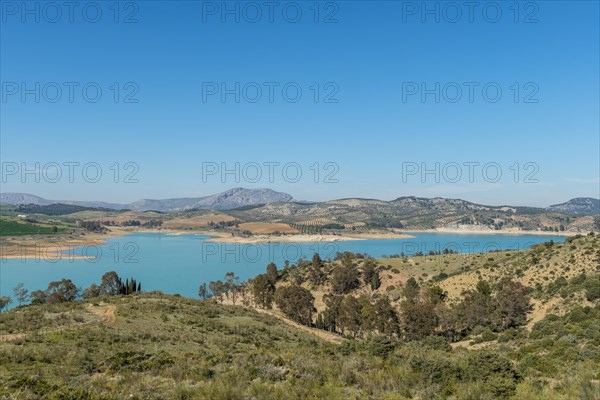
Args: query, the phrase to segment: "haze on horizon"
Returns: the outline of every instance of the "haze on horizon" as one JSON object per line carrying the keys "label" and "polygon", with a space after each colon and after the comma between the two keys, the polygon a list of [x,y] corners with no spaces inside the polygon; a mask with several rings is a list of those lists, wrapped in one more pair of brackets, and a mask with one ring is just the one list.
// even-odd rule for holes
{"label": "haze on horizon", "polygon": [[[240,2],[241,15],[236,16],[206,8],[219,2],[180,2],[170,7],[161,2],[138,2],[138,10],[122,9],[117,18],[108,7],[94,24],[75,13],[75,21],[36,21],[4,10],[0,36],[1,106],[0,132],[1,192],[24,192],[50,199],[95,200],[126,203],[138,200],[206,196],[235,187],[266,188],[291,194],[297,200],[318,201],[354,197],[390,200],[403,196],[458,198],[485,205],[520,205],[544,207],[578,197],[600,197],[599,54],[598,2],[540,2],[534,14],[520,2],[519,14],[505,6],[497,22],[477,11],[470,22],[465,15],[457,22],[407,7],[421,2],[343,2],[319,3],[318,13],[306,6],[299,21],[290,22],[290,15],[274,14],[273,20],[249,21]],[[63,169],[57,179],[56,164]]]}
{"label": "haze on horizon", "polygon": [[[577,198],[569,198],[556,203],[539,205],[532,205],[513,203],[500,203],[496,204],[490,203],[479,203],[466,198],[437,196],[424,196],[404,195],[386,199],[362,196],[354,196],[334,198],[318,200],[312,199],[300,199],[289,193],[273,191],[273,194],[284,194],[292,197],[287,201],[298,202],[325,202],[338,200],[353,199],[393,201],[399,198],[406,197],[437,198],[454,199],[463,200],[471,203],[489,206],[523,206],[543,208],[564,203]],[[40,197],[46,200],[57,202],[61,201],[78,202],[99,202],[126,205],[146,200],[157,201],[172,200],[186,198],[202,198],[220,194],[237,188],[230,188],[223,192],[209,193],[196,196],[189,196],[178,198],[171,196],[167,196],[151,198],[138,198],[133,200],[121,201],[115,201],[111,199],[101,198],[48,198],[43,196],[39,196],[33,193],[17,192],[10,192],[2,191],[2,193],[8,195],[13,194],[25,194]],[[240,189],[269,190],[273,190],[269,188],[242,188]],[[584,198],[591,198],[596,199],[596,197],[591,196],[581,196]]]}

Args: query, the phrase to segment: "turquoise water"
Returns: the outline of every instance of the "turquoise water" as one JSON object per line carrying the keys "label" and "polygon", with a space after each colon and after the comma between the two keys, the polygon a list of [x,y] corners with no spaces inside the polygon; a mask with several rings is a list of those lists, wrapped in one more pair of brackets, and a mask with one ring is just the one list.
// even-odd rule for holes
{"label": "turquoise water", "polygon": [[[315,243],[228,244],[207,242],[208,237],[203,235],[168,235],[160,233],[137,233],[107,240],[106,245],[83,247],[67,250],[64,256],[46,256],[42,248],[38,258],[28,259],[1,257],[0,262],[0,295],[12,295],[12,288],[22,281],[29,290],[45,289],[50,281],[68,278],[83,289],[94,283],[99,283],[103,272],[114,270],[123,278],[134,277],[142,284],[142,290],[160,290],[169,293],[195,297],[200,283],[223,278],[226,272],[233,271],[242,281],[264,272],[269,262],[274,262],[281,268],[286,258],[293,262],[303,256],[310,259],[316,251],[324,258],[333,258],[337,252],[346,251],[365,253],[375,257],[404,253],[410,255],[420,251],[426,254],[431,250],[453,249],[461,253],[485,252],[496,249],[506,249],[523,250],[534,244],[551,240],[562,242],[565,237],[534,235],[477,235],[429,233],[414,233],[415,238],[358,240],[341,242]],[[2,254],[18,254],[18,249],[5,247]],[[72,255],[97,256],[90,259],[77,258]]]}

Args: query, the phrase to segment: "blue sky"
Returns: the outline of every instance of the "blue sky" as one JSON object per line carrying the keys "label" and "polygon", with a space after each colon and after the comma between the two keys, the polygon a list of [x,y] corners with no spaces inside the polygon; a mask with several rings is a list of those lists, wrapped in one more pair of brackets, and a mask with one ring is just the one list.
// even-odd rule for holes
{"label": "blue sky", "polygon": [[[599,56],[599,2],[519,2],[480,2],[470,15],[464,3],[428,2],[425,11],[421,2],[280,2],[269,16],[269,2],[227,2],[229,13],[223,13],[222,2],[82,2],[72,13],[63,5],[58,11],[40,3],[1,2],[1,130],[2,192],[28,192],[48,198],[126,202],[144,198],[202,196],[235,187],[269,187],[292,194],[296,199],[317,200],[351,197],[391,199],[406,195],[455,197],[488,204],[517,204],[543,206],[582,196],[600,197]],[[221,175],[222,167],[234,170],[239,165],[239,174]],[[96,180],[88,175],[99,169],[103,176]],[[218,172],[207,176],[207,168],[217,165]],[[93,168],[83,177],[84,164]],[[263,178],[255,179],[258,164]],[[103,92],[94,103],[97,87]],[[57,163],[63,175],[56,178]],[[70,182],[68,165],[74,165]],[[267,177],[272,164],[273,180]],[[423,169],[435,171],[422,176]]]}

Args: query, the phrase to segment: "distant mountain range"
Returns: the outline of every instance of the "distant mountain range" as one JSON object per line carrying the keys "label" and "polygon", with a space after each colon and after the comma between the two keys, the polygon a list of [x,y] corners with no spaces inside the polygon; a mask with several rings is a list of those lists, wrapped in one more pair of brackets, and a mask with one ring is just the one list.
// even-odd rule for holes
{"label": "distant mountain range", "polygon": [[[194,198],[177,198],[157,200],[151,199],[144,199],[126,204],[112,203],[97,201],[50,200],[27,193],[0,193],[0,204],[9,204],[13,205],[28,204],[41,205],[62,204],[75,205],[84,207],[113,209],[117,210],[124,209],[140,211],[147,211],[151,210],[164,212],[194,210],[192,209],[232,210],[241,208],[267,205],[273,203],[293,203],[289,206],[305,209],[317,204],[321,206],[327,205],[331,208],[342,205],[351,205],[365,207],[388,208],[401,209],[405,212],[418,210],[455,211],[483,211],[488,210],[507,211],[515,208],[578,215],[600,215],[600,200],[592,198],[575,198],[564,203],[553,205],[546,208],[506,206],[485,206],[458,199],[436,198],[423,198],[411,196],[401,197],[389,202],[381,200],[356,198],[335,200],[324,202],[296,202],[291,195],[269,189],[256,189],[234,188],[223,192],[207,196]],[[286,206],[280,204],[279,208]]]}
{"label": "distant mountain range", "polygon": [[[31,210],[25,213],[44,213],[51,214],[82,211],[77,208],[147,211],[172,212],[182,212],[194,210],[216,210],[224,212],[240,221],[251,222],[284,223],[304,233],[318,233],[325,229],[355,229],[385,228],[411,230],[447,228],[456,229],[531,231],[578,232],[600,231],[599,199],[590,198],[578,198],[544,208],[515,206],[488,206],[457,199],[406,196],[390,201],[372,199],[352,198],[318,202],[307,202],[295,201],[291,195],[267,189],[253,189],[235,188],[224,192],[204,197],[155,200],[146,199],[127,204],[121,204],[90,201],[50,200],[24,193],[0,193],[0,203],[21,206],[33,205]],[[43,207],[43,211],[34,208]]]}
{"label": "distant mountain range", "polygon": [[224,192],[208,196],[195,198],[178,198],[158,200],[144,199],[127,204],[111,203],[95,201],[48,200],[38,196],[24,193],[0,193],[0,204],[18,205],[23,204],[45,205],[56,204],[64,204],[95,208],[105,208],[118,210],[125,209],[140,211],[152,210],[165,212],[174,211],[182,211],[196,209],[228,210],[248,206],[254,206],[276,202],[287,202],[292,201],[292,196],[288,194],[274,191],[270,189],[256,189],[234,188]]}
{"label": "distant mountain range", "polygon": [[567,211],[556,211],[546,208],[514,206],[487,206],[458,199],[436,198],[423,198],[411,196],[388,201],[355,198],[309,203],[292,202],[282,203],[273,203],[252,208],[231,210],[226,213],[242,221],[284,223],[306,233],[318,232],[325,227],[335,229],[342,226],[346,229],[392,228],[406,230],[437,229],[527,231],[581,232],[600,231],[600,216],[577,213],[572,213],[576,208],[571,208]]}
{"label": "distant mountain range", "polygon": [[600,199],[588,198],[574,198],[564,203],[552,205],[547,209],[554,211],[570,214],[591,215],[600,215]]}

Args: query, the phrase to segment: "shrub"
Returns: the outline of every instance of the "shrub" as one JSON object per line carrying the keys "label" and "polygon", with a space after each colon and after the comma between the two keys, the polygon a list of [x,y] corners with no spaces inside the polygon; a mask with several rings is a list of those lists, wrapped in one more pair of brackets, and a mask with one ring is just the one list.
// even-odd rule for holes
{"label": "shrub", "polygon": [[584,287],[586,291],[586,297],[588,301],[594,301],[600,299],[600,280],[598,276],[596,276],[596,277],[588,279],[587,278],[584,284]]}
{"label": "shrub", "polygon": [[397,341],[388,336],[378,335],[373,337],[369,340],[367,348],[370,354],[376,356],[386,359],[396,348],[398,344]]}

